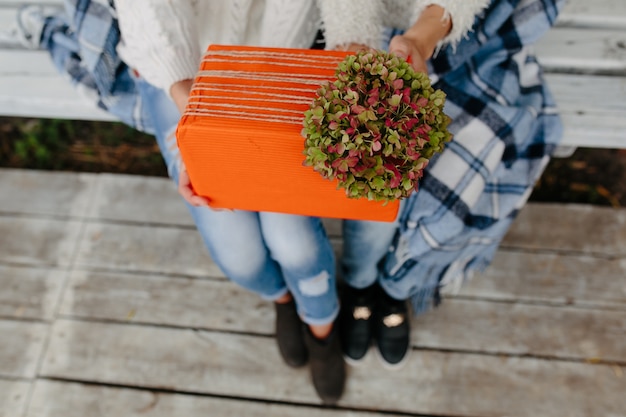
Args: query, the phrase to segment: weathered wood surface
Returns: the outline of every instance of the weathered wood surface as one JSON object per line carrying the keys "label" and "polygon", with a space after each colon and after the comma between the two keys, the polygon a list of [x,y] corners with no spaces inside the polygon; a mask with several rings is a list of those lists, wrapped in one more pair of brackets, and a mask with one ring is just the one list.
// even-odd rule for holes
{"label": "weathered wood surface", "polygon": [[564,145],[595,147],[622,148],[626,140],[626,81],[626,77],[591,75],[579,75],[548,73],[546,77],[549,87],[556,99],[564,127]]}
{"label": "weathered wood surface", "polygon": [[[626,289],[623,284],[626,276],[626,265],[623,259],[610,260],[574,253],[566,255],[519,250],[509,250],[502,248],[495,257],[490,267],[481,275],[482,279],[471,279],[460,291],[459,296],[514,302],[539,302],[551,305],[573,305],[585,307],[598,307],[623,310],[626,302]],[[555,227],[568,227],[563,224]]]}
{"label": "weathered wood surface", "polygon": [[593,254],[600,258],[608,259],[626,256],[626,213],[606,207],[597,207],[585,205],[536,204],[533,209],[523,211],[519,216],[514,227],[510,230],[503,242],[503,246],[508,247],[522,248],[530,250],[546,250],[557,251],[562,253],[575,252],[582,254]]}
{"label": "weathered wood surface", "polygon": [[618,29],[622,29],[626,27],[626,3],[620,0],[595,0],[591,2],[583,0],[568,0],[559,16],[558,25],[566,27],[574,26],[577,27],[602,27]]}
{"label": "weathered wood surface", "polygon": [[53,319],[61,292],[61,287],[67,273],[61,269],[46,267],[14,267],[0,264],[0,276],[2,276],[2,289],[0,293],[0,317],[7,317],[13,319],[49,321]]}
{"label": "weathered wood surface", "polygon": [[0,345],[0,375],[4,377],[21,378],[31,378],[35,377],[38,361],[41,356],[48,329],[47,324],[26,322],[20,321],[0,320],[0,335],[1,333],[4,341]]}
{"label": "weathered wood surface", "polygon": [[[254,295],[225,280],[201,279],[177,276],[138,275],[123,273],[84,271],[75,271],[68,283],[60,313],[67,317],[159,325],[200,329],[208,329],[269,335],[273,334],[273,324],[274,312],[271,304],[263,301]],[[242,310],[247,310],[251,314],[242,314]]]}
{"label": "weathered wood surface", "polygon": [[22,416],[25,411],[31,386],[30,382],[4,379],[0,377],[0,416],[7,417]]}
{"label": "weathered wood surface", "polygon": [[3,238],[0,242],[0,262],[7,265],[16,264],[40,264],[52,266],[59,266],[68,265],[80,231],[80,223],[76,221],[68,221],[49,218],[5,217],[0,217],[0,234]]}
{"label": "weathered wood surface", "polygon": [[[291,370],[282,365],[273,338],[250,335],[182,329],[58,320],[53,326],[50,344],[41,369],[42,376],[56,378],[214,395],[306,404],[317,404],[318,400],[308,380],[306,370]],[[491,415],[558,415],[568,403],[568,414],[584,416],[592,409],[599,414],[606,415],[624,410],[626,399],[622,394],[626,382],[617,376],[611,365],[580,363],[430,350],[415,351],[406,368],[399,374],[389,373],[370,357],[361,367],[350,369],[347,391],[339,405],[359,409],[373,409],[425,414],[482,416]],[[589,404],[589,399],[581,395],[579,390],[590,393],[595,404]]]}
{"label": "weathered wood surface", "polygon": [[[274,403],[243,401],[225,398],[167,393],[133,389],[105,387],[52,381],[38,381],[35,386],[32,400],[27,417],[77,417],[100,416],[150,417],[196,416],[295,417],[371,417],[382,416],[378,413],[338,410]],[[50,398],[55,398],[59,400],[50,404]]]}
{"label": "weathered wood surface", "polygon": [[[626,363],[626,347],[622,340],[626,330],[626,311],[597,310],[570,306],[559,308],[552,306],[464,299],[450,299],[444,306],[416,320],[414,324],[413,344],[416,348],[425,347],[448,350],[453,349],[545,357],[551,356],[584,360],[591,358]],[[273,331],[273,312],[270,305],[228,282],[176,277],[138,276],[131,275],[80,271],[69,282],[60,312],[64,317],[189,328],[272,335]],[[241,316],[241,306],[245,306],[252,313]],[[560,323],[563,327],[555,329],[555,323]],[[467,317],[473,317],[469,323]]]}
{"label": "weathered wood surface", "polygon": [[619,75],[623,75],[626,68],[626,32],[623,27],[619,30],[593,29],[585,29],[565,27],[556,27],[549,31],[534,48],[541,64],[550,72],[570,72],[577,71],[595,73],[607,73]]}
{"label": "weathered wood surface", "polygon": [[[0,417],[180,415],[194,416],[271,415],[373,416],[378,415],[497,416],[626,416],[626,363],[626,275],[624,226],[626,210],[572,205],[530,204],[522,211],[489,269],[466,284],[458,294],[446,295],[443,306],[413,320],[412,355],[407,367],[397,373],[384,370],[371,352],[363,366],[351,368],[346,395],[336,409],[321,409],[305,369],[293,371],[281,363],[273,339],[273,307],[227,281],[207,256],[169,180],[112,175],[49,173],[2,169],[0,175]],[[338,247],[340,243],[340,223],[333,220],[325,222]],[[27,202],[48,196],[40,205]],[[128,191],[135,198],[122,198]]]}

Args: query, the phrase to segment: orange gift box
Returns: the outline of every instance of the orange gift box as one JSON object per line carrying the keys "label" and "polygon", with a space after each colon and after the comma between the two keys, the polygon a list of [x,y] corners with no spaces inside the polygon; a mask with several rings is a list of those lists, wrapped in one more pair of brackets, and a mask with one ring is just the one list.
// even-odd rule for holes
{"label": "orange gift box", "polygon": [[205,54],[193,85],[186,110],[179,123],[176,135],[181,154],[196,194],[209,198],[211,207],[220,208],[275,212],[324,217],[365,220],[392,221],[397,217],[399,201],[386,203],[349,198],[336,182],[324,178],[310,167],[304,165],[304,139],[301,134],[305,112],[315,98],[317,89],[323,81],[334,79],[337,66],[349,52],[314,50],[211,45]]}

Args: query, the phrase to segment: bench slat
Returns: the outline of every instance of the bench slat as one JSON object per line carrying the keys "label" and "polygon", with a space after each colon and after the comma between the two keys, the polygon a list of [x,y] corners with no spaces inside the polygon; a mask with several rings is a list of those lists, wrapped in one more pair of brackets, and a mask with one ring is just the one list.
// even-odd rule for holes
{"label": "bench slat", "polygon": [[[273,338],[226,333],[184,330],[144,326],[57,320],[52,327],[49,346],[42,362],[40,377],[85,381],[140,388],[165,388],[174,391],[240,398],[275,400],[303,404],[319,404],[305,369],[284,371]],[[571,416],[584,416],[586,411],[593,410],[594,415],[616,415],[626,407],[624,380],[616,377],[611,366],[576,362],[551,361],[520,357],[503,357],[463,353],[420,350],[407,362],[400,375],[386,371],[369,354],[362,366],[351,368],[346,392],[339,404],[349,408],[392,411],[407,413],[466,416],[504,415],[519,416],[560,416],[566,403]],[[590,395],[580,395],[581,388]],[[394,387],[390,391],[380,387]]]}
{"label": "bench slat", "polygon": [[[241,401],[237,399],[162,392],[115,387],[94,386],[76,383],[40,380],[35,384],[32,395],[32,400],[28,407],[29,412],[28,417],[42,416],[51,417],[121,416],[128,417],[169,417],[176,416],[193,417],[218,416],[273,417],[374,417],[380,415],[369,412],[347,411],[339,409],[322,409],[318,407],[295,404],[268,403],[263,401]],[[2,414],[8,416],[21,415],[16,411]],[[3,386],[1,379],[0,390]],[[391,417],[393,414],[384,414]]]}
{"label": "bench slat", "polygon": [[35,51],[23,50],[14,50],[0,49],[0,61],[2,64],[0,67],[0,77],[19,75],[27,76],[34,80],[38,77],[59,77],[60,75],[53,63],[48,52],[40,50]]}
{"label": "bench slat", "polygon": [[[548,82],[560,106],[565,127],[565,134],[562,145],[587,146],[609,148],[625,148],[626,115],[626,80],[615,77],[595,77],[579,75],[570,75],[548,74]],[[115,121],[114,117],[94,106],[92,102],[82,96],[64,80],[59,81],[56,76],[33,78],[29,76],[0,76],[0,114],[9,116],[26,117],[58,118],[80,120]],[[585,90],[575,87],[587,84],[595,87]],[[16,85],[21,87],[19,93],[15,93]],[[588,107],[582,107],[586,103],[590,103]]]}
{"label": "bench slat", "polygon": [[66,80],[58,73],[46,51],[0,50],[0,61],[2,65],[0,69],[0,114],[6,116],[53,118],[76,120],[114,121],[116,118],[95,106],[93,102],[84,97]]}
{"label": "bench slat", "polygon": [[[607,27],[607,25],[614,27],[626,27],[626,2],[619,0],[594,0],[592,3],[587,0],[568,0],[559,16],[558,24],[562,25],[593,26]],[[28,2],[17,0],[0,0],[0,8],[10,8],[14,9]],[[27,3],[31,4],[34,3],[44,5],[49,5],[62,6],[62,0],[36,0]]]}
{"label": "bench slat", "polygon": [[546,78],[550,89],[553,93],[559,107],[565,128],[565,132],[562,144],[566,146],[582,146],[604,148],[626,148],[626,78],[611,76],[574,75],[562,74],[547,74]]}
{"label": "bench slat", "polygon": [[596,0],[592,1],[586,0],[568,0],[559,15],[557,26],[582,27],[590,27],[623,29],[626,28],[626,2],[622,0]]}
{"label": "bench slat", "polygon": [[[626,310],[619,311],[563,306],[499,303],[481,300],[452,299],[447,300],[433,313],[416,318],[412,324],[413,346],[445,350],[468,350],[519,355],[548,356],[568,360],[602,356],[603,360],[626,363],[626,346],[612,329],[623,327],[626,333]],[[86,320],[99,320],[168,326],[267,335],[274,334],[273,310],[270,303],[260,303],[255,295],[227,281],[110,272],[80,271],[71,275],[60,311],[61,316]],[[580,295],[576,302],[584,302],[591,288],[582,293],[568,292],[555,282],[564,275],[553,276],[550,285],[538,285],[545,292],[544,299],[556,292],[562,297]],[[486,286],[497,287],[500,281],[491,276],[476,278]],[[242,315],[240,309],[242,305],[256,306],[253,315]],[[511,256],[519,266],[519,258],[527,259],[522,252]],[[552,262],[567,263],[570,258],[562,256]],[[528,284],[532,281],[522,276],[516,281]],[[532,328],[524,327],[520,323],[535,323]],[[557,321],[563,324],[554,330],[553,324]],[[519,329],[513,336],[510,332],[511,328]],[[611,296],[607,289],[605,299]],[[513,275],[521,271],[508,271]]]}
{"label": "bench slat", "polygon": [[626,31],[591,29],[553,28],[548,34],[537,43],[534,48],[541,64],[548,72],[580,72],[626,74]]}
{"label": "bench slat", "polygon": [[[0,77],[0,114],[4,116],[44,118],[53,118],[75,120],[115,121],[115,117],[97,107],[86,98],[81,96],[68,82],[61,80],[57,77],[43,77],[35,79],[28,76],[14,76],[10,77]],[[7,91],[15,90],[15,86],[21,86],[19,94],[7,94]],[[42,91],[47,93],[41,96]]]}

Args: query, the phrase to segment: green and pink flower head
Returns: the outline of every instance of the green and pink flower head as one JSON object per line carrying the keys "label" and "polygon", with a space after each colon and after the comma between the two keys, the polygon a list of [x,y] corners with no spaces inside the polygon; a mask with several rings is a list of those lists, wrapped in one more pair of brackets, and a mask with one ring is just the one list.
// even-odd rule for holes
{"label": "green and pink flower head", "polygon": [[345,189],[347,196],[353,198],[366,198],[377,201],[388,201],[405,198],[418,189],[418,183],[429,160],[434,154],[441,151],[452,136],[447,129],[451,119],[442,112],[446,97],[442,91],[433,89],[427,74],[415,71],[404,59],[382,51],[366,50],[346,57],[338,66],[335,81],[322,84],[309,110],[305,112],[303,135],[305,139],[305,165],[311,166],[325,178],[338,180],[339,186]]}

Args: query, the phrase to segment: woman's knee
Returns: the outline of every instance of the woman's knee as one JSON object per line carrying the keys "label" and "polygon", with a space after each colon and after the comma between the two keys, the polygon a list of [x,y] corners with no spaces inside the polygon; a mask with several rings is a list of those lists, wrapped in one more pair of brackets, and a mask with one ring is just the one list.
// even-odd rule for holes
{"label": "woman's knee", "polygon": [[264,240],[272,256],[280,265],[295,268],[320,261],[327,262],[333,257],[333,250],[322,224],[319,219],[296,216],[281,216],[271,215],[262,218],[262,224]]}

